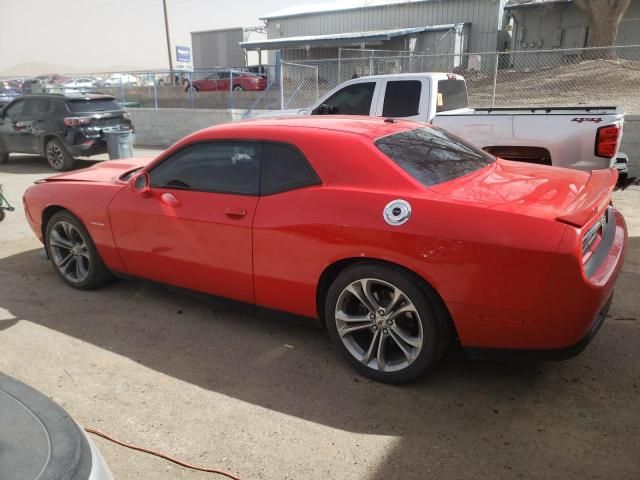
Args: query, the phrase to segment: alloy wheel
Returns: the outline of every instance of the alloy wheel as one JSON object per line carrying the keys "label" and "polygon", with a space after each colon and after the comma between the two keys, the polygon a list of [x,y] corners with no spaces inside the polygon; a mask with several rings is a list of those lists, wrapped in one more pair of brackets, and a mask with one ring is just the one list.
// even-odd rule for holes
{"label": "alloy wheel", "polygon": [[73,283],[79,283],[85,281],[89,275],[89,271],[91,262],[89,250],[86,240],[77,228],[67,221],[60,221],[52,227],[49,238],[49,248],[50,254],[57,269],[67,280]]}
{"label": "alloy wheel", "polygon": [[404,292],[390,283],[379,279],[364,278],[353,282],[343,289],[336,304],[335,319],[338,334],[349,353],[362,364],[374,370],[382,372],[396,372],[405,369],[415,361],[422,350],[424,337],[422,324],[417,308]]}
{"label": "alloy wheel", "polygon": [[50,142],[47,148],[47,159],[51,166],[56,169],[61,168],[64,163],[65,158],[64,153],[60,147],[54,142]]}

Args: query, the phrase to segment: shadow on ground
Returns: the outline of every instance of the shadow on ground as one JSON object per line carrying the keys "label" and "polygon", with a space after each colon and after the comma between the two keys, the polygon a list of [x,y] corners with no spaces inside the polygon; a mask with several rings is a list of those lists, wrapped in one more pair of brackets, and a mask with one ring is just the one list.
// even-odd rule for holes
{"label": "shadow on ground", "polygon": [[[46,158],[33,155],[11,155],[7,164],[0,164],[0,174],[4,173],[17,174],[41,174],[48,176],[60,173],[52,169],[47,162]],[[99,162],[97,160],[93,160],[81,158],[75,161],[73,168],[75,170],[86,168]]]}
{"label": "shadow on ground", "polygon": [[[432,470],[436,478],[451,478],[466,470],[465,478],[639,478],[637,392],[630,385],[639,375],[636,351],[638,328],[631,335],[611,318],[583,355],[568,362],[537,365],[516,365],[470,361],[455,347],[432,373],[413,385],[398,387],[377,384],[359,377],[341,360],[322,329],[253,314],[137,281],[117,281],[100,291],[80,292],[65,286],[35,250],[0,259],[0,305],[18,319],[0,325],[3,330],[25,319],[129,358],[145,366],[209,390],[316,423],[354,432],[400,437],[396,447],[389,452],[372,479],[428,478]],[[638,271],[622,274],[619,291],[640,286],[640,275]],[[638,254],[640,238],[631,238],[629,247]],[[640,311],[637,291],[631,301],[636,312]]]}

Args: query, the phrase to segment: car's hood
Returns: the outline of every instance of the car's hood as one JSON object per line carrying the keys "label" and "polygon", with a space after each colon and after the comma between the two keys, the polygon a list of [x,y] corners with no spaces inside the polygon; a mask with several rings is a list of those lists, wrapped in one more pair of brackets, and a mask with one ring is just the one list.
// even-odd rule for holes
{"label": "car's hood", "polygon": [[617,178],[617,172],[613,169],[599,170],[588,172],[499,159],[486,168],[460,178],[431,187],[430,189],[454,201],[543,218],[555,219],[581,227],[609,203]]}
{"label": "car's hood", "polygon": [[124,174],[138,168],[145,166],[153,160],[152,156],[145,158],[132,158],[120,160],[112,160],[100,162],[88,168],[76,170],[56,175],[43,179],[42,182],[74,181],[89,182],[108,182],[116,180]]}

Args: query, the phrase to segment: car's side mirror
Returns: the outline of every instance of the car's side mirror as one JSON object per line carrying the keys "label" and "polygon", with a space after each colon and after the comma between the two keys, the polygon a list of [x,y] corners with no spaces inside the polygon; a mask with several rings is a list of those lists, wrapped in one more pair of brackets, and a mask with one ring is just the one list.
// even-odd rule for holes
{"label": "car's side mirror", "polygon": [[151,196],[150,175],[146,172],[140,172],[131,177],[129,184],[130,187],[133,192],[137,193],[143,197],[147,197]]}

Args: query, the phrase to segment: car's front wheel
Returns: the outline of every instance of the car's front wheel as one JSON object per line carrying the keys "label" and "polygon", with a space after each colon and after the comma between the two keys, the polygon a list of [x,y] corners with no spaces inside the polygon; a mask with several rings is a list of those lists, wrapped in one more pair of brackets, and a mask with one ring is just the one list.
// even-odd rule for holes
{"label": "car's front wheel", "polygon": [[448,345],[451,335],[450,321],[446,310],[438,296],[432,289],[401,269],[387,264],[366,262],[354,265],[343,271],[330,286],[325,303],[325,319],[330,336],[354,368],[366,377],[388,383],[405,383],[415,380],[440,359]]}
{"label": "car's front wheel", "polygon": [[75,288],[85,290],[95,289],[107,283],[112,279],[112,275],[102,260],[89,234],[79,219],[68,211],[60,211],[53,216],[47,224],[45,239],[48,254],[55,270],[66,283]]}
{"label": "car's front wheel", "polygon": [[65,147],[61,140],[54,138],[47,142],[45,150],[47,161],[54,170],[61,171],[68,171],[74,166],[74,159]]}

